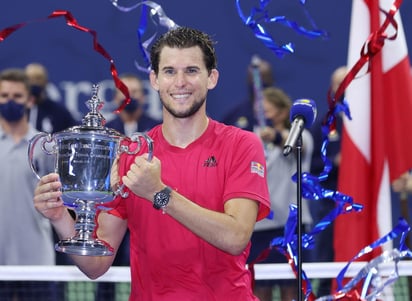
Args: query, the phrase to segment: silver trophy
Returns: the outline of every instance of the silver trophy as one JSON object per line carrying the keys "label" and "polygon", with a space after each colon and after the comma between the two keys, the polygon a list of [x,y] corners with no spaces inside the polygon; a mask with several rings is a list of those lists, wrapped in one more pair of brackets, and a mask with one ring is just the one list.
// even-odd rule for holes
{"label": "silver trophy", "polygon": [[[41,132],[34,136],[29,142],[28,155],[30,167],[36,176],[40,179],[34,164],[34,153],[37,143],[41,141],[42,151],[48,155],[53,155],[55,162],[55,172],[59,174],[63,201],[66,206],[72,208],[76,214],[75,228],[76,236],[58,242],[55,247],[57,251],[76,255],[99,256],[113,255],[113,248],[107,243],[97,238],[94,232],[96,213],[97,209],[109,209],[102,205],[113,200],[116,195],[126,197],[128,193],[123,191],[123,185],[118,185],[116,191],[111,190],[111,168],[117,156],[122,153],[133,155],[140,151],[142,143],[146,142],[148,147],[149,161],[151,160],[153,151],[153,140],[144,133],[135,133],[129,138],[112,129],[104,127],[105,120],[100,111],[104,103],[97,97],[98,86],[94,84],[92,98],[85,103],[90,111],[84,117],[80,126],[75,126],[60,132],[53,134]],[[129,150],[129,146],[133,141],[137,146],[133,146],[133,150]]]}

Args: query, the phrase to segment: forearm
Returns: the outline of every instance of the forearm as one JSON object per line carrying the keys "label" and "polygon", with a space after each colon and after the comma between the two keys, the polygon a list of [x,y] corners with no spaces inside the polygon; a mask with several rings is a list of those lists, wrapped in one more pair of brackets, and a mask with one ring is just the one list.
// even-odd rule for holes
{"label": "forearm", "polygon": [[[230,254],[237,255],[241,253],[247,245],[253,230],[256,219],[258,207],[257,203],[253,201],[245,199],[237,199],[228,201],[225,207],[225,212],[217,212],[202,207],[191,201],[174,191],[173,190],[169,204],[166,209],[168,214],[170,215],[197,235],[216,247]],[[237,205],[241,203],[241,207]],[[238,202],[235,207],[235,202]]]}
{"label": "forearm", "polygon": [[74,229],[75,222],[68,210],[65,210],[65,212],[62,216],[62,217],[57,220],[51,220],[52,225],[57,234],[60,239],[66,239],[71,237],[75,235],[75,227]]}
{"label": "forearm", "polygon": [[[111,261],[106,262],[107,258],[95,256],[86,256],[68,255],[72,260],[75,265],[87,276],[92,279],[96,279],[105,273],[110,266]],[[63,240],[68,239],[76,235],[75,222],[67,209],[65,214],[58,220],[52,222],[53,227],[55,230],[59,238]]]}

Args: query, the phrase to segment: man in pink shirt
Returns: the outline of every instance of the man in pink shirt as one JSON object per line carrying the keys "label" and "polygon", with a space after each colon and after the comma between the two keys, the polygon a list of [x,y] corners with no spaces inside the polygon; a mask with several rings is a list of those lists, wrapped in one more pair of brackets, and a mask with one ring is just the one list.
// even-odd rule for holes
{"label": "man in pink shirt", "polygon": [[[146,146],[135,156],[121,155],[112,172],[112,184],[121,182],[129,193],[127,198],[118,197],[108,205],[112,210],[99,213],[97,237],[109,243],[116,251],[127,228],[130,230],[132,286],[130,300],[223,300],[247,301],[256,299],[251,288],[251,276],[245,265],[250,250],[250,238],[256,221],[265,217],[269,212],[269,199],[266,178],[266,164],[262,145],[256,134],[222,124],[209,118],[206,113],[206,98],[208,91],[216,86],[219,76],[213,42],[209,36],[197,30],[184,27],[178,27],[161,36],[151,49],[152,70],[150,74],[151,85],[158,91],[163,105],[163,123],[147,133],[154,141],[153,159],[149,162]],[[57,174],[50,174],[41,179],[35,192],[34,203],[37,210],[50,219],[60,237],[65,238],[74,236],[74,225],[61,200],[60,184]],[[83,256],[71,256],[75,263],[88,277],[94,279],[104,274],[111,266],[114,256],[91,257]]]}

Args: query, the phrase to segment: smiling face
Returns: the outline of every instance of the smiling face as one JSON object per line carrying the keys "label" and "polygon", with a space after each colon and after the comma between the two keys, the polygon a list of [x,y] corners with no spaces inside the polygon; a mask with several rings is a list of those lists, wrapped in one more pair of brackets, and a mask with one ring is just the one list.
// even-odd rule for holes
{"label": "smiling face", "polygon": [[218,71],[214,68],[209,73],[205,65],[201,49],[197,46],[186,48],[172,48],[166,45],[161,51],[160,55],[158,72],[157,76],[153,70],[150,74],[150,80],[153,88],[159,92],[161,101],[166,111],[176,118],[186,118],[196,114],[200,111],[205,113],[205,103],[208,90],[212,89],[216,86],[218,78]]}

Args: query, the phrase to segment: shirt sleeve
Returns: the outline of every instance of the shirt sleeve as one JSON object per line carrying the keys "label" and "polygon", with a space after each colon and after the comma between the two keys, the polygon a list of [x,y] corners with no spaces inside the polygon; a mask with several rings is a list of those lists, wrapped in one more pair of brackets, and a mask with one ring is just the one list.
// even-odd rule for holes
{"label": "shirt sleeve", "polygon": [[232,143],[230,159],[227,180],[225,191],[224,200],[227,201],[234,198],[246,198],[254,200],[259,203],[259,210],[257,220],[261,220],[269,214],[270,208],[269,194],[267,184],[266,165],[263,146],[259,138],[254,133],[240,130],[236,138]]}

